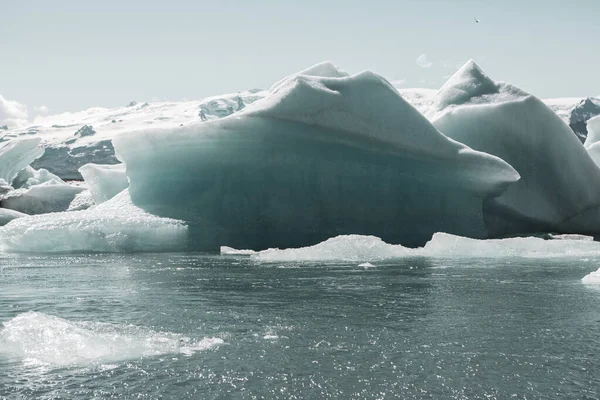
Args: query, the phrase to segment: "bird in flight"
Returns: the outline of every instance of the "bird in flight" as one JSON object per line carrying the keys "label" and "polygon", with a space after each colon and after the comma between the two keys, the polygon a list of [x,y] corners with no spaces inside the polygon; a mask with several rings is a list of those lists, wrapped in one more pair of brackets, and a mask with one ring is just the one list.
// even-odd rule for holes
{"label": "bird in flight", "polygon": [[478,23],[481,21],[477,18],[475,18],[475,22]]}

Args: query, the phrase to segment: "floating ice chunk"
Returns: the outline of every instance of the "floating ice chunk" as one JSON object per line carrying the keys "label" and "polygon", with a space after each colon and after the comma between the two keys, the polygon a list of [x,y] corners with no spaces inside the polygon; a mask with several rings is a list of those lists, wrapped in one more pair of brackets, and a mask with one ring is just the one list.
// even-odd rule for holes
{"label": "floating ice chunk", "polygon": [[221,246],[220,249],[220,254],[223,255],[241,255],[245,256],[254,254],[257,253],[253,250],[244,250],[242,249],[240,250],[225,246]]}
{"label": "floating ice chunk", "polygon": [[56,368],[75,365],[80,366],[95,365],[169,354],[189,354],[210,349],[225,343],[219,338],[209,337],[194,339],[179,334],[154,331],[140,326],[114,324],[95,322],[77,322],[42,313],[29,311],[18,315],[12,319],[3,323],[4,327],[0,331],[0,355],[16,359],[30,365],[40,365]]}
{"label": "floating ice chunk", "polygon": [[442,257],[481,257],[485,258],[506,257],[526,257],[537,258],[566,257],[580,255],[600,255],[600,242],[576,239],[545,240],[537,237],[520,237],[500,239],[479,240],[442,233],[436,233],[423,249],[414,250],[417,254],[425,256]]}
{"label": "floating ice chunk", "polygon": [[437,231],[446,231],[467,236],[487,237],[482,215],[482,204],[487,198],[499,195],[520,178],[512,167],[495,156],[475,151],[442,135],[422,115],[403,99],[389,82],[374,73],[366,72],[349,77],[335,78],[296,75],[284,81],[266,97],[227,118],[170,129],[144,130],[117,136],[113,141],[116,151],[126,164],[132,199],[135,204],[154,214],[187,221],[196,249],[216,251],[224,243],[235,248],[299,247],[341,234],[372,234],[394,243],[423,244]]}
{"label": "floating ice chunk", "polygon": [[262,261],[333,261],[338,260],[353,261],[376,260],[405,257],[413,254],[413,251],[400,245],[393,245],[385,243],[379,238],[372,236],[350,235],[342,235],[327,240],[316,245],[302,248],[292,249],[270,249],[261,251],[250,256],[254,259]]}
{"label": "floating ice chunk", "polygon": [[76,195],[84,190],[84,188],[70,185],[60,181],[51,180],[41,184],[33,186],[28,189],[18,189],[9,193],[2,201],[3,207],[31,215],[66,211]]}
{"label": "floating ice chunk", "polygon": [[600,268],[596,271],[592,272],[584,277],[582,279],[582,283],[587,284],[600,285]]}
{"label": "floating ice chunk", "polygon": [[560,118],[538,99],[510,85],[491,81],[474,62],[469,62],[442,87],[432,108],[434,125],[446,135],[477,150],[498,156],[507,162],[519,172],[521,179],[498,198],[485,202],[484,215],[490,236],[502,236],[512,234],[532,232],[552,232],[594,234],[600,232],[600,171],[571,130]]}
{"label": "floating ice chunk", "polygon": [[28,214],[26,214],[16,211],[9,209],[4,208],[0,208],[0,226],[3,226],[14,219],[26,216]]}
{"label": "floating ice chunk", "polygon": [[37,252],[42,253],[65,252],[139,252],[180,251],[186,248],[187,228],[181,221],[155,216],[147,213],[132,204],[127,189],[114,198],[100,205],[84,211],[77,211],[30,216],[14,220],[0,229],[0,243],[5,251],[14,252]]}
{"label": "floating ice chunk", "polygon": [[103,165],[89,163],[78,169],[87,184],[96,204],[99,204],[110,199],[127,188],[129,184],[126,173],[125,164]]}
{"label": "floating ice chunk", "polygon": [[[479,257],[483,258],[514,257],[548,258],[555,257],[568,257],[578,255],[600,255],[600,242],[576,239],[547,240],[536,237],[527,237],[481,240],[468,238],[437,232],[423,248],[407,248],[400,245],[387,244],[380,239],[372,236],[348,235],[335,237],[313,246],[293,249],[270,249],[257,252],[251,255],[252,259],[269,262],[278,261],[296,262],[301,261],[357,261],[390,259],[408,257],[434,257],[438,258],[455,257]],[[358,266],[368,267],[369,262]]]}
{"label": "floating ice chunk", "polygon": [[6,142],[0,143],[0,179],[10,184],[21,170],[25,168],[35,160],[43,155],[44,149],[39,146],[41,138],[35,137],[24,139],[14,139]]}
{"label": "floating ice chunk", "polygon": [[375,268],[375,265],[372,264],[368,262],[364,262],[366,263],[362,263],[357,266],[364,268],[365,269]]}

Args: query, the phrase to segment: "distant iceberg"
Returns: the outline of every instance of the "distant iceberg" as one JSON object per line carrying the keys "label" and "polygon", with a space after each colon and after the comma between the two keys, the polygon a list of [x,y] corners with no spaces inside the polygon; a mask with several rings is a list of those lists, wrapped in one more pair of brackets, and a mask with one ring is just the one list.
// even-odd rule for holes
{"label": "distant iceberg", "polygon": [[[410,245],[424,244],[435,232],[444,231],[471,237],[484,237],[488,235],[482,216],[482,205],[485,200],[501,194],[520,177],[511,166],[497,157],[472,150],[440,133],[383,78],[368,71],[349,77],[329,64],[309,70],[311,75],[296,74],[279,82],[265,98],[226,118],[172,129],[150,129],[117,136],[113,141],[116,151],[126,164],[132,202],[151,213],[186,221],[190,228],[191,241],[198,249],[217,251],[223,242],[237,248],[297,247],[317,243],[330,237],[352,233],[376,235],[389,242]],[[329,77],[313,76],[323,69]]]}

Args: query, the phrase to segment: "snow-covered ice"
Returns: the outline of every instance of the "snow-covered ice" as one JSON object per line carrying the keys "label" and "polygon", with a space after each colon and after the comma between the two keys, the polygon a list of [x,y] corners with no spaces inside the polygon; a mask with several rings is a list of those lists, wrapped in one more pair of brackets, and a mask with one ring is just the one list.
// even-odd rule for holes
{"label": "snow-covered ice", "polygon": [[327,77],[295,75],[281,81],[265,98],[226,118],[203,123],[195,123],[173,129],[150,129],[117,136],[113,141],[116,151],[126,164],[133,202],[147,211],[188,222],[197,248],[216,251],[222,243],[238,248],[260,248],[299,246],[317,242],[342,233],[374,234],[394,243],[423,244],[436,230],[476,237],[487,236],[481,212],[483,200],[500,194],[520,178],[513,168],[497,157],[475,151],[442,135],[414,108],[404,100],[390,83],[374,73],[364,72],[348,77]]}
{"label": "snow-covered ice", "polygon": [[127,190],[124,191],[110,200],[88,210],[46,214],[23,217],[13,220],[0,229],[0,244],[5,251],[14,252],[37,252],[42,253],[65,252],[135,252],[180,251],[186,249],[187,227],[180,221],[150,215],[132,204]]}

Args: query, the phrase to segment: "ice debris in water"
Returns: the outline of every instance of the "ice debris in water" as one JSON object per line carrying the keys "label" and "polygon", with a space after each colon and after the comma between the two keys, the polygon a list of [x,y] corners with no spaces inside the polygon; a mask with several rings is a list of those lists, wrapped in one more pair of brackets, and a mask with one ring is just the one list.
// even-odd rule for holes
{"label": "ice debris in water", "polygon": [[138,326],[92,322],[76,322],[43,313],[30,311],[19,315],[4,323],[0,333],[0,356],[15,358],[29,365],[43,365],[53,367],[101,364],[168,354],[179,354],[190,355],[198,351],[207,350],[224,343],[220,338],[211,338],[193,339],[182,335],[166,332],[158,332]]}
{"label": "ice debris in water", "polygon": [[584,277],[582,279],[582,283],[587,284],[589,284],[600,285],[600,268],[596,271],[592,272]]}
{"label": "ice debris in water", "polygon": [[[418,248],[409,248],[399,245],[387,244],[375,236],[346,235],[334,237],[316,245],[302,248],[286,249],[271,249],[255,252],[245,250],[243,254],[249,255],[254,260],[270,262],[275,261],[358,261],[390,259],[406,257],[474,257],[490,258],[501,257],[534,257],[538,258],[553,257],[566,257],[580,255],[600,254],[600,242],[591,241],[588,237],[580,235],[568,236],[560,236],[556,239],[548,240],[536,237],[521,237],[501,239],[478,240],[444,233],[436,233],[424,247]],[[228,254],[240,254],[234,249],[229,249]],[[368,266],[367,263],[358,266]]]}

